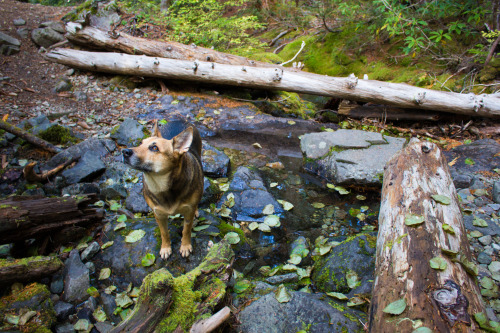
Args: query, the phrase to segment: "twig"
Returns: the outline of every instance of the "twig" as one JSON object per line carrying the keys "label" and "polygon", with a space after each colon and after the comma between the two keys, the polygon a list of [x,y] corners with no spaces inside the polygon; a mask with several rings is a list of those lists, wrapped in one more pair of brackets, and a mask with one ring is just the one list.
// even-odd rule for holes
{"label": "twig", "polygon": [[15,135],[24,139],[30,143],[42,148],[50,152],[54,153],[58,153],[62,150],[56,147],[50,143],[27,132],[26,131],[8,123],[0,119],[0,128]]}
{"label": "twig", "polygon": [[285,44],[282,44],[276,48],[273,52],[275,54],[279,53],[277,52],[279,51],[287,45],[289,44],[287,43],[283,43]]}
{"label": "twig", "polygon": [[296,58],[300,53],[302,51],[306,44],[305,41],[302,41],[301,47],[298,52],[297,52],[293,58],[285,62],[280,64],[280,66],[284,66],[286,64],[291,62],[296,59]]}
{"label": "twig", "polygon": [[37,164],[36,162],[32,162],[26,165],[23,170],[24,177],[28,183],[41,183],[46,181],[52,176],[56,174],[79,159],[80,158],[73,158],[65,162],[52,169],[47,171],[40,174],[35,173],[34,168]]}
{"label": "twig", "polygon": [[274,45],[277,41],[279,39],[290,32],[291,30],[292,29],[288,29],[284,31],[283,31],[276,36],[269,44],[270,47]]}

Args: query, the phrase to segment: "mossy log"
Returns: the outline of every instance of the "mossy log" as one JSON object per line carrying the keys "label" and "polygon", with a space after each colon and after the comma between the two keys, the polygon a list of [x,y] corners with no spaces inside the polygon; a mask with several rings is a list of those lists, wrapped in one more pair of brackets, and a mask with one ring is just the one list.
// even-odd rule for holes
{"label": "mossy log", "polygon": [[473,320],[484,311],[484,307],[479,288],[476,282],[477,268],[471,261],[471,254],[463,219],[457,199],[457,193],[450,175],[446,160],[437,145],[412,139],[407,147],[394,156],[386,166],[383,183],[376,252],[376,267],[369,319],[369,332],[410,332],[420,327],[427,327],[433,332],[479,332],[479,324]]}
{"label": "mossy log", "polygon": [[212,247],[201,264],[191,271],[181,276],[174,278],[169,271],[163,268],[148,275],[143,281],[135,308],[128,318],[115,328],[111,333],[126,332],[188,332],[193,324],[211,316],[213,311],[221,304],[226,294],[226,286],[232,274],[232,266],[234,259],[234,254],[229,243],[224,240]]}
{"label": "mossy log", "polygon": [[84,226],[96,223],[101,222],[104,216],[103,210],[94,208],[89,208],[88,205],[98,201],[95,195],[74,197],[50,198],[40,196],[15,196],[0,201],[0,244],[13,242],[43,236],[69,226]]}
{"label": "mossy log", "polygon": [[63,263],[59,258],[50,256],[39,256],[35,257],[31,257],[19,259],[0,259],[0,284],[3,285],[15,282],[20,282],[33,281],[53,274],[63,267]]}
{"label": "mossy log", "polygon": [[262,89],[286,91],[333,97],[349,100],[378,103],[403,108],[411,108],[475,116],[500,118],[500,97],[493,94],[474,95],[432,90],[401,84],[369,80],[359,80],[354,75],[342,78],[303,72],[285,70],[283,66],[263,67],[256,67],[240,65],[221,64],[212,62],[179,60],[141,55],[135,55],[101,52],[90,52],[68,49],[55,49],[45,55],[48,60],[69,66],[92,71],[180,80],[194,81],[209,84],[231,85],[235,86]]}
{"label": "mossy log", "polygon": [[0,120],[0,128],[21,138],[27,141],[32,144],[52,153],[56,154],[62,151],[61,149],[42,139],[22,129],[10,124],[3,120]]}

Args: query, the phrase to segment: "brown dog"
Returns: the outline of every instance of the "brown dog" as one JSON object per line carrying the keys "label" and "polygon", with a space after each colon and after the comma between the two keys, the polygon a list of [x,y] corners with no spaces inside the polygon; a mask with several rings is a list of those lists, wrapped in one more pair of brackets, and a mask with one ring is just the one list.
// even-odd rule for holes
{"label": "brown dog", "polygon": [[191,233],[194,216],[197,215],[197,206],[201,199],[203,192],[203,174],[201,160],[201,150],[202,144],[200,134],[195,127],[181,121],[170,122],[161,129],[165,136],[163,137],[155,120],[153,136],[144,140],[140,146],[130,149],[122,149],[123,161],[133,168],[143,172],[144,176],[143,193],[147,203],[153,211],[161,233],[162,242],[160,254],[164,260],[172,253],[170,239],[167,224],[169,216],[179,214],[184,215],[184,224],[180,252],[183,257],[187,257],[192,252]]}

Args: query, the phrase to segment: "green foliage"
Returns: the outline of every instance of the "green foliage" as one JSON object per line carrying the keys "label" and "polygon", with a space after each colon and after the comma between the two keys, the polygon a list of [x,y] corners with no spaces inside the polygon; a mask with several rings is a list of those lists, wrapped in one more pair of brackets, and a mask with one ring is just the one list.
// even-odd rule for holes
{"label": "green foliage", "polygon": [[256,38],[250,36],[249,32],[263,28],[264,24],[258,22],[258,18],[253,15],[243,15],[240,11],[230,14],[240,7],[245,5],[248,1],[244,0],[232,0],[228,1],[208,0],[177,0],[168,10],[168,19],[172,29],[167,32],[170,39],[187,44],[192,43],[199,45],[221,49],[235,48],[244,45],[247,47],[253,47],[260,46],[260,41]]}

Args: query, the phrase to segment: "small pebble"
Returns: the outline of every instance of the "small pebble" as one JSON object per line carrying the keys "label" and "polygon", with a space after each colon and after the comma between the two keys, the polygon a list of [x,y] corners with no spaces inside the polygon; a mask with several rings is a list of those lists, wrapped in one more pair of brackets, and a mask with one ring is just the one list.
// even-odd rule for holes
{"label": "small pebble", "polygon": [[492,258],[490,256],[483,252],[482,252],[478,255],[477,259],[479,263],[488,265],[492,262]]}
{"label": "small pebble", "polygon": [[492,239],[491,235],[485,235],[487,236],[483,236],[479,238],[478,237],[478,241],[484,246],[490,245],[492,241]]}
{"label": "small pebble", "polygon": [[16,19],[14,19],[13,22],[14,25],[17,26],[21,26],[26,24],[26,21],[24,19],[20,18]]}

